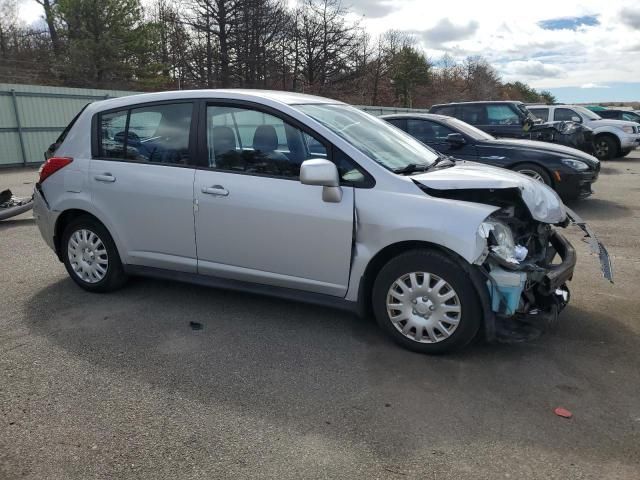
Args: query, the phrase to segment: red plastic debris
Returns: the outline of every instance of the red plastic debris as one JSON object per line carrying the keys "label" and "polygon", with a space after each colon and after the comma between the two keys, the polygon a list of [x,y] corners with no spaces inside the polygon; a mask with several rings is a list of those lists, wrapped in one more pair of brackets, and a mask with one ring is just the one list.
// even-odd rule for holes
{"label": "red plastic debris", "polygon": [[559,407],[554,410],[554,413],[558,416],[569,419],[570,418],[572,418],[573,414],[568,410],[561,407]]}

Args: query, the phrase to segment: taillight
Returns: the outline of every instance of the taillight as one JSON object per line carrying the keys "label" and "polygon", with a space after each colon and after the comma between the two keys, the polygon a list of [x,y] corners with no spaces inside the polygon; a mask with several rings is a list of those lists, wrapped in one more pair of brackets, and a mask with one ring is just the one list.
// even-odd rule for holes
{"label": "taillight", "polygon": [[41,167],[39,173],[40,173],[39,182],[40,184],[47,178],[54,173],[68,165],[73,161],[73,158],[67,157],[52,157],[47,159]]}

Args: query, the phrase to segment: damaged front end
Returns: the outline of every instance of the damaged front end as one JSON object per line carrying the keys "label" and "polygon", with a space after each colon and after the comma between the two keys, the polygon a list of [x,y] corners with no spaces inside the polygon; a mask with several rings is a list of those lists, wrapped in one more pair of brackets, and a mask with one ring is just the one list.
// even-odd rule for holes
{"label": "damaged front end", "polygon": [[551,190],[543,191],[548,196],[536,195],[535,185],[530,185],[529,192],[522,188],[515,187],[499,188],[457,188],[437,189],[420,182],[420,187],[431,196],[488,204],[499,208],[479,226],[478,235],[485,247],[482,253],[474,263],[481,279],[475,282],[478,289],[487,289],[480,294],[489,305],[485,310],[485,331],[487,339],[505,342],[515,342],[529,340],[537,337],[556,323],[558,316],[571,298],[567,284],[572,278],[577,258],[575,249],[555,227],[565,228],[573,224],[582,229],[594,252],[599,253],[603,274],[608,280],[612,281],[611,265],[607,251],[587,225],[572,211],[565,207],[558,198],[558,205],[548,195]]}
{"label": "damaged front end", "polygon": [[487,325],[487,332],[492,339],[509,342],[529,340],[536,337],[556,323],[559,314],[569,301],[570,293],[566,283],[572,278],[576,262],[576,252],[572,245],[558,232],[551,225],[516,216],[517,207],[507,207],[499,210],[489,217],[479,228],[479,235],[487,240],[486,254],[476,262],[485,279],[491,302],[491,309],[494,314],[494,325]]}

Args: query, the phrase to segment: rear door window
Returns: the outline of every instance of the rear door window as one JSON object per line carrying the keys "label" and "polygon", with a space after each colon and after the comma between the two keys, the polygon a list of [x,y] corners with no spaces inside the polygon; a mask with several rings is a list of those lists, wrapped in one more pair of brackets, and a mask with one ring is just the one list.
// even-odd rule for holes
{"label": "rear door window", "polygon": [[424,143],[444,143],[448,135],[455,132],[449,128],[437,123],[426,120],[416,119],[407,119],[407,132],[414,137]]}
{"label": "rear door window", "polygon": [[556,108],[554,112],[554,121],[572,121],[572,118],[575,117],[580,118],[580,114],[579,116],[574,110],[566,108]]}
{"label": "rear door window", "polygon": [[125,144],[126,130],[128,115],[128,110],[121,110],[100,115],[99,129],[100,153],[100,158],[125,159]]}
{"label": "rear door window", "polygon": [[106,113],[99,116],[99,157],[104,158],[109,158],[147,163],[179,165],[186,165],[190,163],[190,147],[189,143],[193,106],[190,102],[184,103],[152,105]]}
{"label": "rear door window", "polygon": [[529,108],[529,111],[536,117],[544,122],[547,122],[549,118],[549,110],[545,108]]}
{"label": "rear door window", "polygon": [[464,105],[460,107],[461,113],[462,114],[458,117],[462,120],[473,125],[486,125],[487,122],[486,117],[486,109],[484,105],[469,104],[471,105]]}

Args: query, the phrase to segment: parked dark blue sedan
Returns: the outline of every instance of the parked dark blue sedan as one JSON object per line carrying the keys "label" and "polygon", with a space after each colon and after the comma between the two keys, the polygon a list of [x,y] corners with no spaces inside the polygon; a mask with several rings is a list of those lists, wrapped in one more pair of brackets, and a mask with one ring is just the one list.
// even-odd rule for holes
{"label": "parked dark blue sedan", "polygon": [[564,199],[584,198],[592,194],[592,184],[597,180],[600,169],[600,163],[595,157],[576,149],[552,143],[520,139],[498,139],[483,131],[456,118],[434,114],[396,114],[380,117],[403,130],[438,152],[458,158],[510,169],[532,177],[550,186]]}

